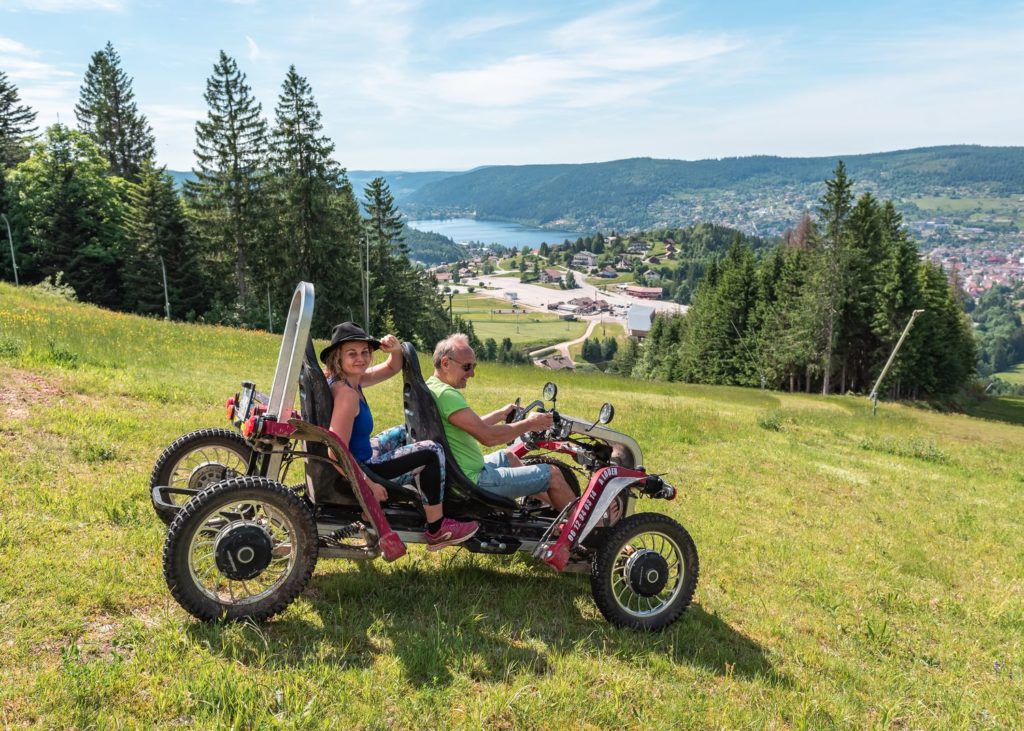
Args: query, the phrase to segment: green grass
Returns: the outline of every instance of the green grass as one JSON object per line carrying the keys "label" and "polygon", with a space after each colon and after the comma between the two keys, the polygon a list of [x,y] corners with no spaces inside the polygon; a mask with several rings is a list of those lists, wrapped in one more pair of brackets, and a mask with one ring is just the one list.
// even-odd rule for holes
{"label": "green grass", "polygon": [[[474,329],[481,341],[492,337],[499,343],[508,336],[514,344],[528,349],[573,339],[585,332],[587,323],[579,321],[563,321],[557,315],[531,310],[522,310],[518,316],[510,313],[512,302],[473,294],[460,294],[452,298],[452,311],[473,323]],[[492,310],[501,309],[504,314],[493,314]]]}
{"label": "green grass", "polygon": [[1005,371],[993,374],[996,377],[1011,384],[1024,385],[1024,363],[1019,363]]}
{"label": "green grass", "polygon": [[[666,511],[689,528],[701,553],[701,579],[693,605],[677,624],[656,636],[614,629],[595,610],[585,575],[559,575],[523,557],[483,557],[456,550],[429,553],[417,546],[395,564],[322,560],[304,594],[281,616],[263,625],[203,625],[173,602],[161,576],[162,525],[150,510],[146,488],[152,461],[175,436],[197,427],[224,425],[223,400],[247,377],[268,388],[280,340],[276,336],[118,315],[0,284],[0,642],[0,717],[5,727],[256,728],[752,728],[1021,728],[1020,680],[1024,667],[1024,427],[882,403],[874,419],[865,399],[782,394],[749,389],[645,383],[602,375],[558,374],[560,410],[592,418],[606,399],[616,405],[616,426],[643,445],[646,465],[680,487],[675,502],[641,502],[640,509]],[[467,396],[482,410],[538,394],[550,372],[489,364],[469,385]],[[380,426],[400,419],[400,383],[392,380],[368,392]]]}
{"label": "green grass", "polygon": [[595,276],[590,276],[586,277],[586,284],[600,288],[617,284],[631,282],[635,279],[632,272],[623,272],[618,274],[613,278],[607,278]]}
{"label": "green grass", "polygon": [[920,210],[931,212],[941,215],[953,215],[963,217],[966,222],[982,222],[994,219],[1004,219],[1019,226],[1024,225],[1024,204],[1019,196],[1003,197],[969,197],[924,196],[910,199]]}

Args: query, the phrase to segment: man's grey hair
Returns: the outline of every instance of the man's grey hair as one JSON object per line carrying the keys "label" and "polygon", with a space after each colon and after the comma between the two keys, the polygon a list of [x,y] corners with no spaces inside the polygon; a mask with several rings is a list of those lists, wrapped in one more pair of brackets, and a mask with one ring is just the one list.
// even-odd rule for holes
{"label": "man's grey hair", "polygon": [[433,353],[433,362],[435,369],[441,368],[441,362],[444,357],[452,357],[457,350],[462,349],[472,349],[467,335],[460,333],[454,333],[437,343]]}

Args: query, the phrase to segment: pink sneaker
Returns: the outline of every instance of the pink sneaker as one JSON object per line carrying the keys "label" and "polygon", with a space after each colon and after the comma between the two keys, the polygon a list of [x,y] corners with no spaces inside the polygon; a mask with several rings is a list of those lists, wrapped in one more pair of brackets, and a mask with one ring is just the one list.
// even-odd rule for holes
{"label": "pink sneaker", "polygon": [[441,525],[436,533],[425,532],[429,551],[435,551],[447,546],[454,545],[465,541],[472,537],[479,530],[479,524],[475,521],[461,522],[448,518],[444,518]]}

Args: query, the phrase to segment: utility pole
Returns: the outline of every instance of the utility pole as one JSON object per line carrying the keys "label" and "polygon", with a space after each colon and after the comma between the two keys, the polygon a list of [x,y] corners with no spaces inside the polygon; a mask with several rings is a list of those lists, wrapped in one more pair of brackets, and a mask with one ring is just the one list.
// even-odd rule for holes
{"label": "utility pole", "polygon": [[878,390],[895,358],[900,348],[907,336],[916,318],[924,312],[924,309],[916,309],[913,312],[901,336],[895,346],[880,374],[869,396],[872,403],[872,415],[876,415],[877,411]]}
{"label": "utility pole", "polygon": [[370,258],[369,237],[364,233],[363,238],[365,247],[364,300],[364,327],[366,332],[370,332],[370,315],[369,311],[370,307],[370,295],[369,291],[370,287]]}
{"label": "utility pole", "polygon": [[163,258],[164,257],[160,256],[161,270],[162,270],[163,286],[165,297],[165,319],[169,321],[171,318],[169,298],[166,274],[166,270]]}
{"label": "utility pole", "polygon": [[272,333],[273,331],[272,311],[271,306],[271,301],[270,286],[268,282],[267,287],[267,294],[268,316],[268,332]]}
{"label": "utility pole", "polygon": [[11,253],[14,281],[16,286],[19,284],[13,242],[11,231],[8,219],[4,214],[0,214],[0,218],[3,218],[6,225],[7,235],[9,241]]}

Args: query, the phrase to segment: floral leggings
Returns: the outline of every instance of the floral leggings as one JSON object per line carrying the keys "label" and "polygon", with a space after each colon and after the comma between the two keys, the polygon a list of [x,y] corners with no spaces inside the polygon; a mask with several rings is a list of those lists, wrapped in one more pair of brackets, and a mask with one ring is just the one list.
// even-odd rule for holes
{"label": "floral leggings", "polygon": [[401,425],[383,431],[371,438],[372,456],[365,464],[377,475],[404,484],[414,482],[427,505],[439,505],[443,500],[445,477],[445,462],[443,450],[437,443],[429,440],[406,444],[407,433],[405,427]]}

